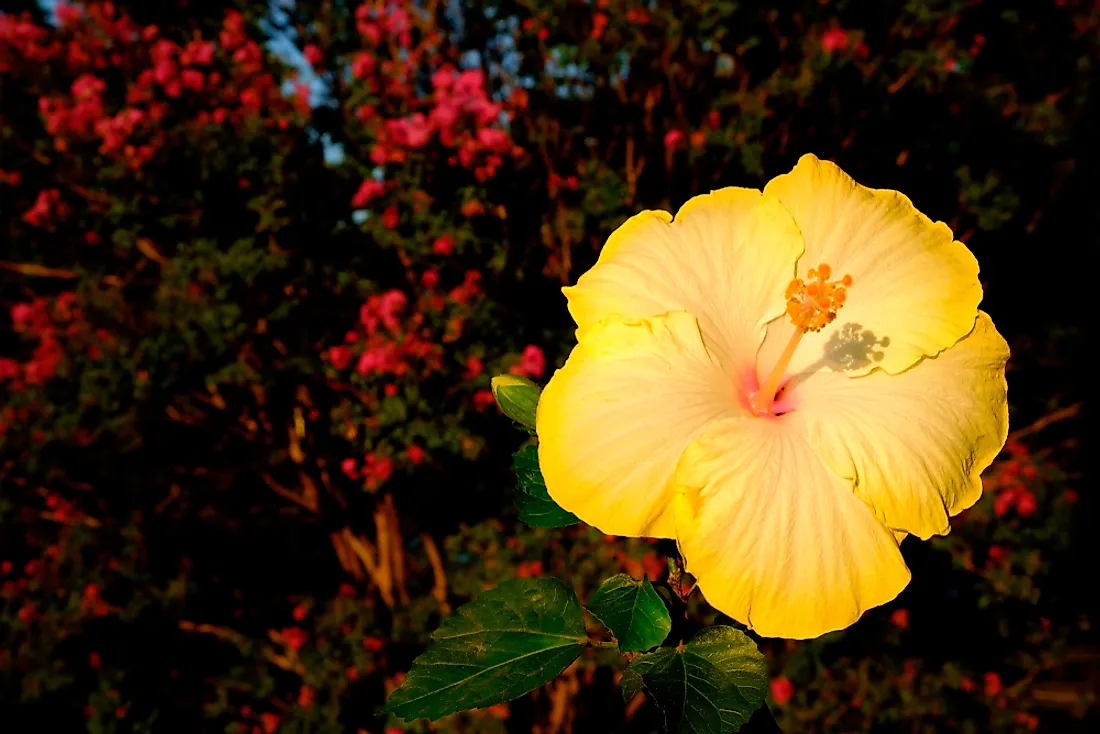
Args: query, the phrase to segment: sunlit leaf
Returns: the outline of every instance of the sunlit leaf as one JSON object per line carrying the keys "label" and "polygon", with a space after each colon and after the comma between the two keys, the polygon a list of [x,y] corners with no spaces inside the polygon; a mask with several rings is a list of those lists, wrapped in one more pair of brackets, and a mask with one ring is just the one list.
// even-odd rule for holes
{"label": "sunlit leaf", "polygon": [[762,654],[745,634],[731,627],[717,626],[700,631],[689,643],[640,655],[632,661],[621,679],[624,699],[629,700],[641,689],[663,711],[667,730],[679,734],[724,734],[737,731],[762,704],[768,687],[766,665]]}
{"label": "sunlit leaf", "polygon": [[615,636],[620,652],[641,652],[660,645],[666,638],[671,628],[671,618],[665,605],[646,576],[640,582],[627,574],[619,574],[606,580],[592,595],[587,605],[588,610],[609,628]]}
{"label": "sunlit leaf", "polygon": [[573,590],[559,579],[545,577],[504,582],[456,610],[434,634],[428,649],[415,661],[404,682],[389,698],[385,709],[406,721],[422,718],[434,720],[450,714],[474,708],[482,708],[514,699],[552,680],[577,658],[588,642],[582,607]]}

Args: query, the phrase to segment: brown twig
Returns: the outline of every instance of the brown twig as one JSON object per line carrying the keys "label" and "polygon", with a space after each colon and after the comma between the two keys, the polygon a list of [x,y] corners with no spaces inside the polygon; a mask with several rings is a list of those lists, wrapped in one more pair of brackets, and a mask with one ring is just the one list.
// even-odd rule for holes
{"label": "brown twig", "polygon": [[349,528],[344,528],[344,540],[352,551],[359,559],[373,582],[378,589],[383,601],[391,609],[394,605],[394,600],[392,592],[392,579],[390,573],[390,567],[379,562],[381,553],[376,554],[375,550],[366,538],[354,535]]}
{"label": "brown twig", "polygon": [[[312,493],[307,486],[305,494],[300,495],[278,484],[268,473],[264,472],[261,476],[271,489],[281,496],[312,512],[317,512],[317,498],[316,487],[309,483],[312,488]],[[303,474],[304,479],[308,481],[308,477]]]}
{"label": "brown twig", "polygon": [[329,535],[339,562],[342,568],[358,580],[362,580],[364,577],[363,571],[356,558],[344,540],[342,533],[333,532]]}
{"label": "brown twig", "polygon": [[390,535],[390,544],[392,577],[397,594],[397,599],[404,605],[408,605],[410,601],[405,583],[404,542],[400,532],[400,523],[392,496],[387,494],[384,501],[383,510],[387,516],[387,524]]}
{"label": "brown twig", "polygon": [[179,497],[181,492],[179,484],[173,483],[170,490],[170,494],[156,506],[154,511],[159,514],[161,512],[171,503]]}
{"label": "brown twig", "polygon": [[1008,441],[1016,441],[1025,436],[1041,431],[1053,423],[1073,417],[1077,415],[1084,404],[1080,402],[1052,412],[1025,427],[1012,432],[1008,437]]}
{"label": "brown twig", "polygon": [[434,582],[431,593],[439,604],[441,614],[446,615],[450,613],[450,607],[447,601],[447,581],[440,552],[433,538],[428,533],[422,533],[421,538],[432,569]]}
{"label": "brown twig", "polygon": [[911,65],[904,73],[887,88],[887,93],[892,95],[899,91],[904,86],[914,77],[917,71],[917,67],[915,65]]}
{"label": "brown twig", "polygon": [[43,520],[52,521],[71,526],[83,525],[88,527],[95,528],[101,527],[102,523],[98,520],[92,517],[79,515],[71,515],[47,511],[40,513]]}
{"label": "brown twig", "polygon": [[184,631],[202,634],[209,634],[238,646],[243,646],[248,644],[247,639],[242,635],[228,628],[202,623],[198,624],[185,620],[181,620],[178,624],[179,628]]}
{"label": "brown twig", "polygon": [[0,261],[0,268],[19,273],[26,276],[39,277],[49,277],[67,279],[74,279],[78,277],[74,271],[47,267],[41,265],[30,263],[17,263],[6,261]]}

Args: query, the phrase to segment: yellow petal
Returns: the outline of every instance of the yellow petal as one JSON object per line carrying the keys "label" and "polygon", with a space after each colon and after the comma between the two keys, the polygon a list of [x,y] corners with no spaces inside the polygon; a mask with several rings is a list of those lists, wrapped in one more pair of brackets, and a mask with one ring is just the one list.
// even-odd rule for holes
{"label": "yellow petal", "polygon": [[[847,300],[833,324],[804,338],[788,371],[793,374],[827,363],[845,366],[850,376],[866,374],[877,365],[892,375],[903,371],[920,359],[948,348],[971,330],[982,295],[976,260],[963,243],[954,241],[951,230],[943,222],[934,222],[918,211],[907,197],[897,191],[872,189],[859,185],[834,164],[806,154],[790,173],[775,177],[764,189],[765,195],[775,195],[792,214],[805,243],[805,253],[798,263],[799,277],[806,278],[808,270],[822,263],[828,264],[837,278],[850,273],[854,282],[847,290]],[[767,375],[794,330],[785,318],[769,326],[759,368]],[[879,344],[862,345],[852,337],[869,332]]]}
{"label": "yellow petal", "polygon": [[971,333],[935,358],[926,359],[899,375],[889,375],[879,371],[852,380],[834,371],[817,372],[792,388],[791,405],[807,422],[811,444],[835,472],[855,480],[857,495],[871,505],[882,522],[891,528],[925,538],[950,531],[948,518],[975,504],[982,492],[980,473],[993,461],[1007,439],[1008,419],[1004,370],[1010,350],[986,314],[980,311]]}
{"label": "yellow petal", "polygon": [[756,190],[729,187],[691,199],[682,206],[674,221],[667,212],[645,211],[631,218],[610,236],[595,266],[579,278],[577,285],[564,290],[580,333],[612,314],[628,319],[639,319],[683,309],[698,318],[707,348],[730,370],[748,370],[761,341],[766,323],[784,312],[784,290],[793,276],[795,263],[803,248],[795,222],[781,204]]}
{"label": "yellow petal", "polygon": [[676,535],[688,569],[695,577],[709,604],[767,637],[807,639],[849,626],[866,610],[892,600],[911,578],[894,536],[853,493],[851,483],[827,469],[805,440],[805,427],[796,413],[777,418],[734,418],[712,423],[685,451],[677,470]]}
{"label": "yellow petal", "polygon": [[674,536],[672,476],[683,449],[711,420],[740,412],[734,401],[732,386],[702,342],[697,320],[681,311],[637,322],[626,322],[614,316],[588,328],[562,368],[556,371],[541,395],[535,424],[539,440],[539,461],[548,492],[559,505],[607,534],[665,538]]}

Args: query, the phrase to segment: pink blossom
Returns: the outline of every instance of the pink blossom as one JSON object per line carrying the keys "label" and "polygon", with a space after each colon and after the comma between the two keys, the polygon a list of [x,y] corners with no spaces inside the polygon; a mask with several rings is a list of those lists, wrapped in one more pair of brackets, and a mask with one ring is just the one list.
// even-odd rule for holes
{"label": "pink blossom", "polygon": [[545,358],[542,349],[535,345],[528,345],[524,350],[520,361],[510,369],[510,373],[518,376],[536,378],[541,376],[545,369]]}
{"label": "pink blossom", "polygon": [[373,489],[386,481],[392,475],[393,467],[393,460],[387,457],[381,457],[373,453],[369,453],[365,458],[365,462],[363,466],[363,475],[366,480],[367,487]]}
{"label": "pink blossom", "polygon": [[178,75],[183,84],[185,89],[190,89],[196,91],[202,90],[202,84],[205,80],[200,71],[195,69],[184,69],[183,74]]}
{"label": "pink blossom", "polygon": [[1005,515],[1013,506],[1016,502],[1017,498],[1016,492],[1010,489],[1001,493],[994,502],[994,511],[999,516]]}
{"label": "pink blossom", "polygon": [[1002,681],[998,673],[994,672],[990,672],[983,675],[984,687],[984,691],[987,696],[992,697],[998,695],[1003,689]]}
{"label": "pink blossom", "polygon": [[320,64],[323,59],[323,55],[321,50],[316,44],[307,44],[303,50],[303,54],[308,63],[309,63],[313,66]]}
{"label": "pink blossom", "polygon": [[78,7],[65,2],[58,2],[55,8],[58,24],[62,28],[72,25],[79,21],[82,15],[82,10]]}
{"label": "pink blossom", "polygon": [[[357,27],[362,36],[376,45],[381,41],[382,32],[378,25],[373,23],[360,23]],[[361,8],[370,8],[365,3]]]}
{"label": "pink blossom", "polygon": [[31,321],[35,314],[35,309],[30,303],[17,303],[10,308],[10,317],[14,325],[21,326]]}
{"label": "pink blossom", "polygon": [[490,389],[481,389],[474,393],[473,400],[475,407],[480,410],[495,404],[495,399]]}
{"label": "pink blossom", "polygon": [[362,183],[353,198],[351,203],[354,208],[363,208],[368,202],[384,193],[385,186],[383,182],[373,179],[366,179]]}
{"label": "pink blossom", "polygon": [[373,334],[376,330],[379,319],[376,313],[378,297],[372,297],[360,308],[360,322],[364,327],[368,334]]}
{"label": "pink blossom", "polygon": [[408,299],[404,293],[399,290],[393,289],[383,295],[381,301],[379,308],[379,313],[383,324],[386,328],[397,331],[400,327],[399,313],[406,307]]}
{"label": "pink blossom", "polygon": [[356,55],[351,67],[354,78],[362,79],[372,73],[375,67],[375,59],[371,53],[363,52]]}
{"label": "pink blossom", "polygon": [[507,151],[510,147],[510,142],[507,134],[498,129],[490,128],[482,128],[478,130],[477,137],[480,143],[491,150],[499,152]]}
{"label": "pink blossom", "polygon": [[11,380],[18,378],[21,373],[21,367],[19,363],[9,358],[0,358],[0,381]]}
{"label": "pink blossom", "polygon": [[91,74],[83,74],[74,81],[71,87],[71,91],[73,96],[78,99],[88,99],[99,96],[104,90],[106,86],[104,82]]}
{"label": "pink blossom", "polygon": [[367,376],[374,372],[396,371],[398,365],[395,345],[388,344],[369,349],[361,356],[356,368],[361,375]]}
{"label": "pink blossom", "polygon": [[168,58],[157,63],[154,69],[154,78],[157,83],[163,86],[166,85],[176,77],[177,69],[176,64]]}
{"label": "pink blossom", "polygon": [[895,609],[890,618],[892,624],[900,629],[908,629],[909,625],[909,613],[907,609]]}
{"label": "pink blossom", "polygon": [[464,305],[470,302],[474,297],[480,293],[480,287],[481,273],[470,269],[466,274],[463,283],[450,291],[449,296],[452,301]]}
{"label": "pink blossom", "polygon": [[476,121],[480,125],[485,125],[497,120],[501,111],[501,107],[497,104],[491,102],[486,98],[481,98],[472,100],[466,103],[465,110],[474,116]]}
{"label": "pink blossom", "polygon": [[435,254],[444,255],[450,255],[453,251],[455,243],[455,239],[452,235],[446,234],[436,239],[433,243],[432,249]]}
{"label": "pink blossom", "polygon": [[481,69],[470,69],[460,73],[455,81],[453,90],[456,96],[478,96],[484,94],[484,82],[485,78],[484,73]]}
{"label": "pink blossom", "polygon": [[26,379],[28,383],[34,384],[41,383],[53,376],[63,356],[61,345],[55,340],[51,338],[42,340],[34,351],[31,362],[26,365]]}
{"label": "pink blossom", "polygon": [[211,42],[205,41],[191,41],[183,50],[180,55],[180,63],[184,65],[209,65],[213,59],[215,49],[215,45]]}
{"label": "pink blossom", "polygon": [[433,89],[446,91],[451,88],[455,80],[455,69],[449,65],[444,65],[439,68],[432,74],[431,81]]}
{"label": "pink blossom", "polygon": [[39,192],[33,207],[22,214],[22,219],[32,226],[45,227],[51,215],[62,217],[68,214],[68,207],[60,199],[60,192],[56,189],[48,189]]}
{"label": "pink blossom", "polygon": [[1017,497],[1016,510],[1020,517],[1025,518],[1033,514],[1037,509],[1037,502],[1034,494],[1029,491],[1025,490]]}
{"label": "pink blossom", "polygon": [[331,348],[328,355],[330,363],[337,369],[341,370],[346,368],[350,362],[352,356],[351,351],[347,346],[337,346]]}
{"label": "pink blossom", "polygon": [[391,120],[386,122],[387,133],[391,136],[396,144],[406,147],[415,148],[423,147],[430,140],[431,129],[428,120],[423,114],[418,112],[408,117],[397,120]]}
{"label": "pink blossom", "polygon": [[792,697],[794,692],[794,688],[791,682],[785,677],[781,676],[771,681],[770,687],[772,697],[776,704],[780,706],[786,705]]}
{"label": "pink blossom", "polygon": [[448,130],[455,125],[458,120],[459,112],[458,106],[449,101],[445,101],[433,108],[429,114],[429,122],[439,130]]}
{"label": "pink blossom", "polygon": [[845,30],[837,28],[832,28],[824,33],[821,38],[821,47],[827,53],[833,53],[834,51],[843,50],[847,48],[849,44],[849,39],[848,34]]}
{"label": "pink blossom", "polygon": [[353,479],[358,476],[357,461],[353,458],[350,457],[343,460],[340,465],[343,473],[348,477]]}

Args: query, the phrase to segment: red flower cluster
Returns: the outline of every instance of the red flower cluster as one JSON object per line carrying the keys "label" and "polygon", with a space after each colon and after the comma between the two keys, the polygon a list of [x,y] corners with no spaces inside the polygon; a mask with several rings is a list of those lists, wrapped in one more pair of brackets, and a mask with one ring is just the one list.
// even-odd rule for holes
{"label": "red flower cluster", "polygon": [[36,25],[30,20],[29,13],[18,16],[0,14],[0,73],[9,72],[17,61],[23,61],[40,64],[58,56],[63,50],[62,44],[46,29]]}
{"label": "red flower cluster", "polygon": [[67,204],[62,201],[60,191],[56,189],[47,189],[39,192],[33,206],[22,214],[22,219],[30,225],[48,229],[52,229],[51,219],[63,219],[69,214],[70,210]]}
{"label": "red flower cluster", "polygon": [[533,561],[522,561],[517,564],[516,571],[517,578],[524,578],[537,577],[544,574],[543,562],[539,560]]}
{"label": "red flower cluster", "polygon": [[[500,127],[501,105],[491,101],[486,90],[484,73],[480,70],[459,71],[448,65],[435,71],[431,78],[433,91],[429,99],[409,101],[423,105],[423,109],[394,119],[385,119],[379,124],[375,109],[369,105],[361,108],[356,115],[377,133],[377,140],[370,153],[371,160],[378,165],[405,162],[410,151],[424,148],[434,140],[455,151],[448,159],[451,165],[459,164],[473,171],[478,180],[484,181],[492,177],[503,163],[504,156],[518,154],[509,134]],[[377,70],[393,72],[393,62],[387,60],[379,70],[374,58],[363,52],[352,61],[352,74],[376,86],[370,76]],[[371,199],[368,192],[360,189],[364,201]],[[402,76],[407,76],[413,72],[410,66]]]}
{"label": "red flower cluster", "polygon": [[327,359],[336,369],[345,370],[357,355],[356,371],[365,377],[388,374],[400,377],[411,373],[415,363],[419,362],[424,375],[441,368],[442,349],[421,336],[418,331],[423,324],[424,316],[417,312],[407,317],[403,315],[409,300],[403,292],[395,289],[369,297],[360,310],[360,323],[362,330],[348,331],[345,344],[330,348],[327,352]]}
{"label": "red flower cluster", "polygon": [[365,179],[352,199],[352,206],[357,209],[365,206],[372,200],[379,197],[384,193],[385,187],[384,183],[375,179]]}
{"label": "red flower cluster", "polygon": [[345,459],[341,464],[341,468],[345,475],[352,479],[363,479],[367,489],[373,491],[377,489],[391,477],[394,469],[394,461],[388,457],[373,452],[366,455],[361,466],[352,458]]}
{"label": "red flower cluster", "polygon": [[478,271],[470,270],[466,272],[463,283],[451,290],[448,296],[453,303],[464,305],[468,304],[477,296],[481,293],[480,283],[481,275]]}
{"label": "red flower cluster", "polygon": [[100,592],[99,587],[95,584],[87,584],[82,595],[81,605],[85,614],[98,617],[106,615],[110,610],[109,606],[100,596]]}
{"label": "red flower cluster", "polygon": [[366,488],[371,491],[375,491],[385,483],[393,475],[394,463],[391,458],[372,453],[368,453],[360,470],[360,476],[363,480]]}
{"label": "red flower cluster", "polygon": [[541,377],[545,369],[545,358],[542,349],[535,345],[528,345],[524,350],[520,359],[509,369],[509,373],[517,376],[535,379]]}
{"label": "red flower cluster", "polygon": [[[271,117],[264,122],[286,128],[295,103],[284,98],[271,72],[266,70],[262,47],[247,36],[245,19],[238,11],[228,11],[217,42],[197,37],[182,45],[161,37],[157,26],[140,28],[108,2],[90,2],[82,9],[61,5],[58,9],[59,27],[56,31],[34,25],[27,17],[0,16],[0,71],[7,71],[19,60],[46,61],[61,57],[77,77],[66,94],[41,95],[39,111],[58,151],[67,151],[74,142],[99,139],[99,152],[121,159],[130,171],[143,167],[166,142],[159,124],[171,110],[177,113],[192,108],[187,119],[194,119],[200,129],[210,124],[240,123],[263,114]],[[129,80],[124,106],[111,111],[107,97],[106,72],[120,68]],[[308,98],[295,100],[300,114],[309,114]],[[217,69],[219,45],[228,65]]]}
{"label": "red flower cluster", "polygon": [[281,638],[290,649],[296,652],[303,646],[308,639],[308,635],[305,631],[298,627],[290,627],[282,629],[278,634]]}
{"label": "red flower cluster", "polygon": [[1028,488],[1028,482],[1036,478],[1038,471],[1031,461],[1026,447],[1016,442],[1010,442],[1005,448],[1011,458],[996,465],[995,470],[985,481],[985,488],[997,494],[994,503],[994,511],[999,516],[1003,516],[1014,509],[1019,517],[1025,518],[1034,514],[1039,507],[1034,493]]}
{"label": "red flower cluster", "polygon": [[821,48],[827,54],[848,51],[857,58],[864,59],[869,55],[869,49],[861,40],[852,45],[850,33],[842,28],[831,28],[823,33],[820,39]]}
{"label": "red flower cluster", "polygon": [[376,46],[380,43],[383,37],[395,39],[400,47],[407,48],[411,45],[412,41],[408,12],[398,4],[389,3],[380,8],[373,3],[364,3],[357,8],[355,13],[357,30],[363,39]]}
{"label": "red flower cluster", "polygon": [[30,360],[22,364],[9,358],[0,358],[0,381],[6,380],[11,382],[10,388],[17,390],[26,385],[41,384],[53,376],[64,355],[60,340],[63,335],[74,333],[80,326],[73,320],[79,317],[79,310],[75,305],[75,293],[62,293],[52,304],[46,298],[40,298],[28,303],[18,303],[11,307],[10,318],[15,331],[26,334],[38,340]]}
{"label": "red flower cluster", "polygon": [[121,155],[131,170],[138,169],[151,159],[157,146],[151,143],[136,145],[128,143],[147,122],[158,122],[167,112],[163,105],[152,107],[149,111],[128,107],[113,115],[108,114],[102,97],[107,85],[93,74],[85,73],[72,82],[69,96],[42,96],[39,100],[39,110],[47,130],[54,138],[54,148],[59,151],[67,151],[72,141],[98,137],[101,141],[99,153]]}

